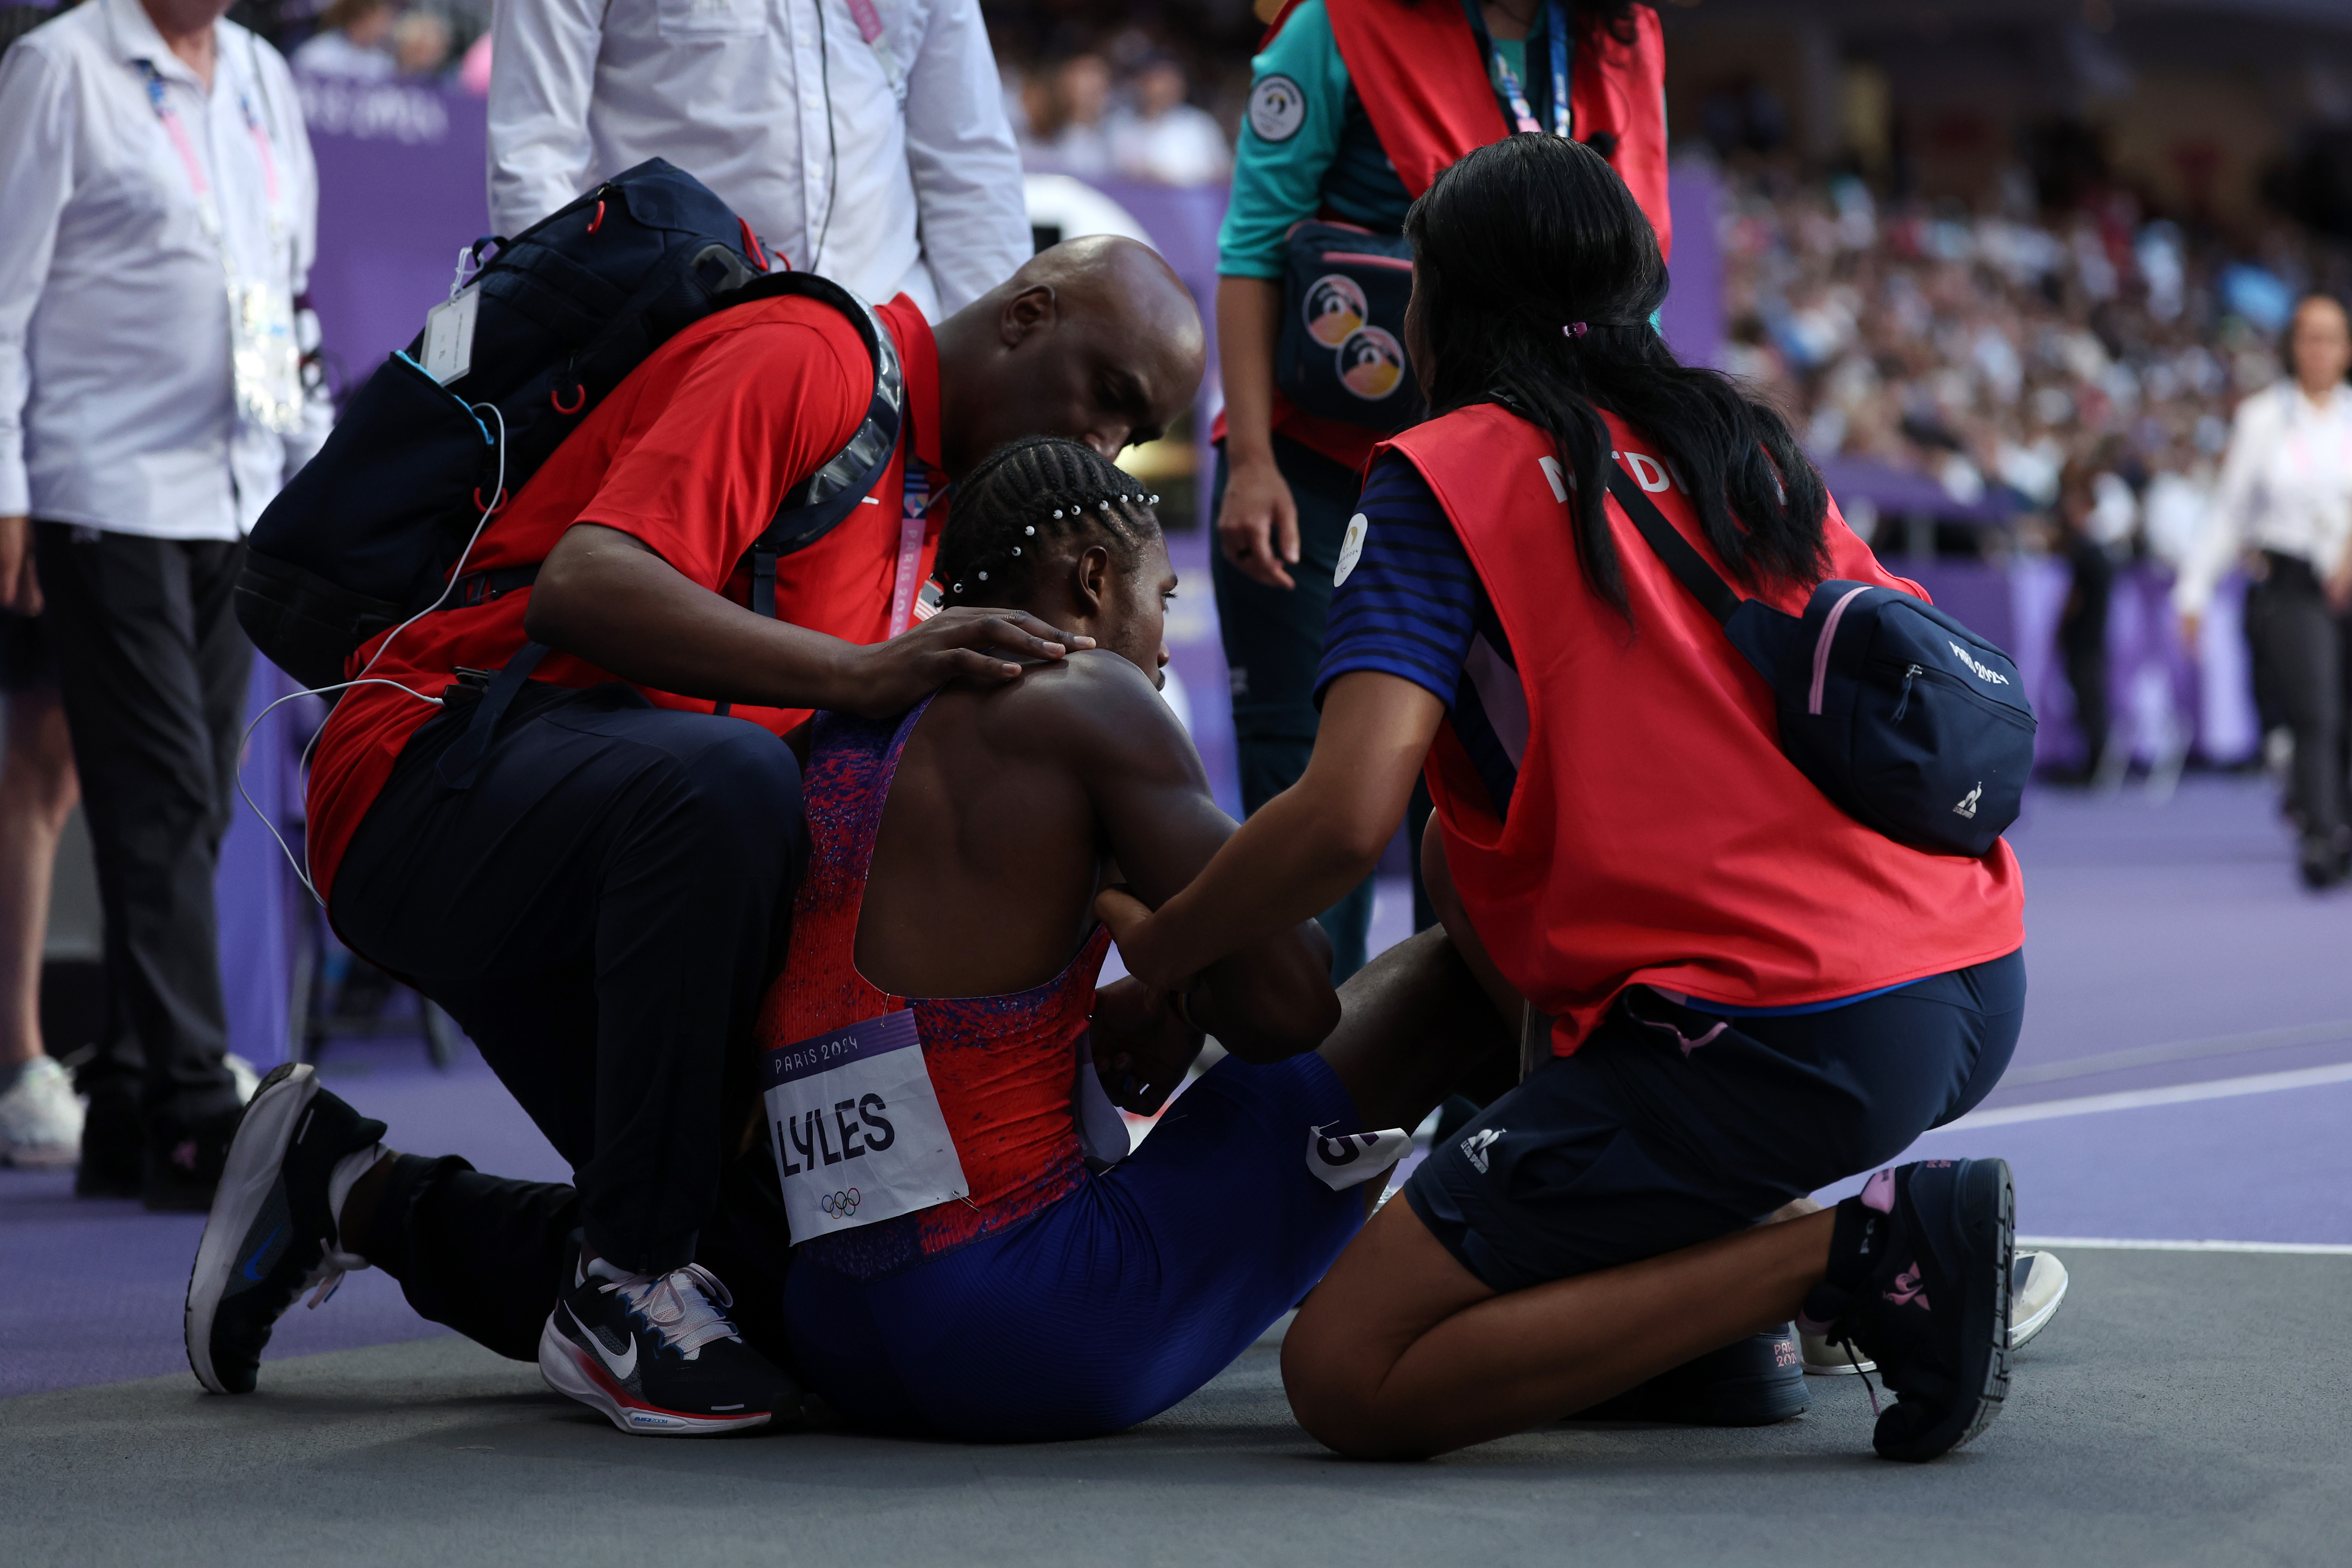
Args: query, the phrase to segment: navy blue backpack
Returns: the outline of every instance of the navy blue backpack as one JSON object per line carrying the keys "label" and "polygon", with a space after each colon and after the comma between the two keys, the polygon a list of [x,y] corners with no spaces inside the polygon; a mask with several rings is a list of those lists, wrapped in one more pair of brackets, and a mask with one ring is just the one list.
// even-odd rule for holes
{"label": "navy blue backpack", "polygon": [[449,574],[488,513],[502,506],[614,386],[673,334],[719,308],[786,292],[818,298],[849,316],[875,359],[877,380],[867,418],[846,447],[790,494],[752,552],[754,610],[772,614],[775,559],[814,542],[840,521],[878,479],[898,443],[904,380],[886,328],[865,303],[827,279],[808,273],[772,272],[749,226],[694,176],[656,158],[616,175],[512,239],[478,241],[473,257],[497,247],[467,287],[476,298],[468,367],[445,385],[425,369],[425,334],[386,360],[349,401],[322,449],[291,479],[257,522],[235,596],[240,622],[259,651],[311,689],[333,687],[351,655],[366,641],[441,600],[446,607],[480,603],[530,584],[537,566],[467,574],[451,589]]}
{"label": "navy blue backpack", "polygon": [[1619,468],[1611,473],[1610,490],[1665,566],[1723,626],[1730,642],[1765,679],[1775,695],[1781,750],[1801,773],[1845,813],[1893,840],[1929,853],[1982,857],[2017,817],[2032,762],[2036,721],[2014,662],[2000,649],[1926,602],[1898,590],[1847,580],[1822,581],[1799,617],[1738,595],[1657,509],[1633,478]]}

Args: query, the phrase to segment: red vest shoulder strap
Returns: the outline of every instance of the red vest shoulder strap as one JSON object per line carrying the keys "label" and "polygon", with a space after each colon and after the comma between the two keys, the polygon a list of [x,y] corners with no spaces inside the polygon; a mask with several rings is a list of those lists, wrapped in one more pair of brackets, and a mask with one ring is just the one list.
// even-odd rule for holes
{"label": "red vest shoulder strap", "polygon": [[1336,44],[1379,140],[1411,196],[1417,198],[1442,171],[1468,152],[1509,133],[1473,33],[1456,0],[1325,0]]}

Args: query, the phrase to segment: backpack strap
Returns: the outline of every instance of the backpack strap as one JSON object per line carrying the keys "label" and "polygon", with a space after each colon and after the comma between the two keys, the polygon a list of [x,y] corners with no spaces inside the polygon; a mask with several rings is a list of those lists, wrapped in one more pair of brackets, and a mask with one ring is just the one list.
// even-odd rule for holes
{"label": "backpack strap", "polygon": [[865,420],[840,451],[786,493],[775,515],[750,552],[752,572],[751,609],[771,618],[775,613],[775,574],[778,559],[815,543],[848,517],[879,480],[896,451],[903,430],[906,394],[904,374],[898,350],[885,322],[865,301],[833,281],[814,274],[790,272],[762,276],[722,297],[722,307],[787,295],[817,299],[841,311],[857,329],[875,363],[875,384]]}
{"label": "backpack strap", "polygon": [[1719,623],[1727,623],[1743,602],[1738,595],[1656,507],[1638,482],[1620,466],[1611,465],[1609,491],[1664,565]]}

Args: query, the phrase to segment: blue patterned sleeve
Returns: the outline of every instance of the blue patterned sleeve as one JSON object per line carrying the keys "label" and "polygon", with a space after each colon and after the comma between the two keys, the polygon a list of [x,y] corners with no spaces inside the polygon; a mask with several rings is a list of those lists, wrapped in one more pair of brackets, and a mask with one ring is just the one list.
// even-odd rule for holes
{"label": "blue patterned sleeve", "polygon": [[1316,693],[1318,708],[1328,684],[1344,673],[1374,669],[1413,681],[1453,708],[1476,628],[1480,588],[1474,568],[1436,498],[1416,468],[1402,456],[1389,452],[1374,465],[1361,495],[1330,605]]}

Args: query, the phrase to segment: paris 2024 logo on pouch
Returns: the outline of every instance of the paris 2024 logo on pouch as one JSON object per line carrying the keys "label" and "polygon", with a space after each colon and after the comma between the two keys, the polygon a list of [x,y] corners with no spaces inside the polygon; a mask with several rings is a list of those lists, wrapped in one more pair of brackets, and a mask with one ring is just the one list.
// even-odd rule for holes
{"label": "paris 2024 logo on pouch", "polygon": [[1365,324],[1370,311],[1362,288],[1351,277],[1335,273],[1318,278],[1308,289],[1303,305],[1304,323],[1310,336],[1323,347],[1339,350]]}
{"label": "paris 2024 logo on pouch", "polygon": [[1384,399],[1396,391],[1403,376],[1405,361],[1402,348],[1391,333],[1377,327],[1363,327],[1349,336],[1339,349],[1339,365],[1341,383],[1355,395],[1370,402]]}

